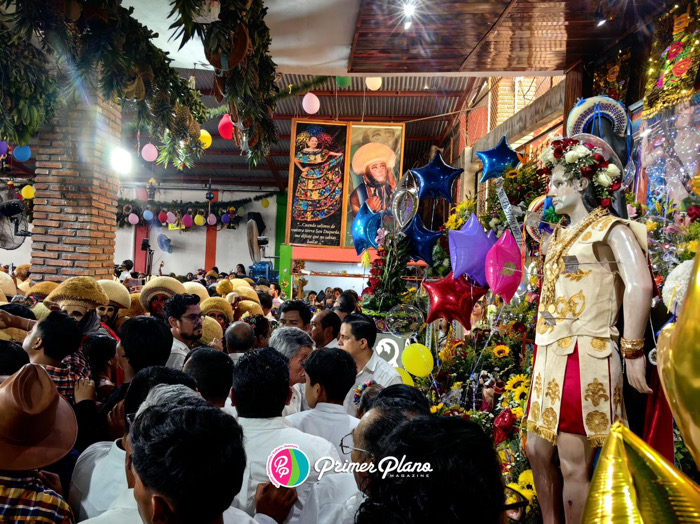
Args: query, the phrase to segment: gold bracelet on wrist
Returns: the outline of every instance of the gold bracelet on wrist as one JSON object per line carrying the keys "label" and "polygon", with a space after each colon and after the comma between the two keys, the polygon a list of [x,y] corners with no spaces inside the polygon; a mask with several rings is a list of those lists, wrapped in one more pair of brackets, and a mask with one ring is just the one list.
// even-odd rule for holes
{"label": "gold bracelet on wrist", "polygon": [[642,357],[644,354],[644,349],[645,339],[635,339],[629,340],[622,337],[620,343],[621,348],[621,352],[624,358],[631,359],[636,359]]}

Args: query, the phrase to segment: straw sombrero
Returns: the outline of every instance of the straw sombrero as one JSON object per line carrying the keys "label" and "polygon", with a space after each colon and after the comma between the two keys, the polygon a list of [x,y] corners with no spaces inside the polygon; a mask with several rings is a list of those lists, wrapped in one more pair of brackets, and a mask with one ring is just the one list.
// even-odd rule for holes
{"label": "straw sombrero", "polygon": [[145,311],[150,311],[149,306],[149,302],[154,295],[161,294],[165,295],[171,298],[177,294],[185,294],[186,291],[182,283],[180,283],[177,279],[166,276],[160,276],[151,279],[143,287],[140,294],[140,302]]}
{"label": "straw sombrero", "polygon": [[219,312],[225,315],[228,323],[233,322],[233,310],[231,304],[226,299],[219,297],[211,297],[201,302],[201,312],[206,315],[211,312]]}
{"label": "straw sombrero", "polygon": [[206,288],[198,282],[190,282],[192,281],[183,283],[186,293],[195,295],[200,298],[200,304],[210,297]]}
{"label": "straw sombrero", "polygon": [[352,159],[352,168],[354,173],[360,176],[363,176],[368,165],[379,160],[385,162],[389,170],[393,169],[396,163],[396,154],[392,149],[385,145],[380,143],[368,143],[357,149]]}
{"label": "straw sombrero", "polygon": [[100,306],[105,306],[109,304],[109,297],[93,278],[80,276],[82,277],[72,277],[59,284],[46,298],[47,301],[59,305],[69,305],[83,307],[89,309],[95,309]]}
{"label": "straw sombrero", "polygon": [[97,283],[107,295],[109,299],[110,305],[120,308],[127,309],[131,308],[131,298],[128,290],[124,285],[117,281],[109,280],[99,280]]}

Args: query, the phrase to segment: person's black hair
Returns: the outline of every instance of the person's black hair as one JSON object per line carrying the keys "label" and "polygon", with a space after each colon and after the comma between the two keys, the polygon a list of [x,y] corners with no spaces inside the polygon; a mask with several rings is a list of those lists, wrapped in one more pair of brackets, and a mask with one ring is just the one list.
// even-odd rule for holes
{"label": "person's black hair", "polygon": [[373,349],[377,336],[377,329],[375,323],[370,318],[363,314],[359,313],[350,313],[342,321],[343,324],[349,324],[353,337],[357,340],[366,339],[369,347]]}
{"label": "person's black hair", "polygon": [[186,279],[189,281],[193,280],[194,278],[194,274],[192,272],[188,272],[186,275]]}
{"label": "person's black hair", "polygon": [[30,361],[29,357],[20,344],[10,341],[0,340],[0,375],[12,375],[21,369],[25,365],[31,362]]}
{"label": "person's black hair", "polygon": [[137,417],[131,429],[131,442],[133,466],[143,485],[166,498],[172,504],[181,522],[211,522],[221,515],[230,505],[242,486],[246,460],[242,429],[235,419],[221,410],[207,405],[179,407],[175,401],[149,407]]}
{"label": "person's black hair", "polygon": [[42,340],[45,355],[56,360],[61,361],[66,357],[79,349],[82,341],[82,331],[77,321],[69,316],[63,311],[53,311],[36,325],[36,333]]}
{"label": "person's black hair", "polygon": [[213,271],[218,274],[219,272],[219,270],[217,266],[213,266],[215,267],[212,267],[212,271]]}
{"label": "person's black hair", "polygon": [[396,428],[383,442],[383,449],[375,459],[378,464],[385,457],[405,457],[406,462],[430,464],[432,471],[424,477],[420,474],[383,476],[382,472],[372,472],[365,492],[368,496],[358,510],[355,522],[360,524],[381,522],[387,524],[433,521],[447,524],[467,522],[478,522],[486,524],[496,524],[501,521],[505,496],[499,461],[491,441],[476,423],[457,417],[438,417],[432,416],[408,420]]}
{"label": "person's black hair", "polygon": [[13,315],[21,317],[27,319],[36,320],[36,317],[34,313],[30,308],[25,305],[18,303],[9,303],[0,306],[0,310],[3,310]]}
{"label": "person's black hair", "polygon": [[307,358],[304,364],[305,373],[309,377],[311,385],[320,384],[324,387],[329,402],[342,403],[350,390],[353,386],[357,375],[357,368],[354,360],[348,352],[338,348],[325,348],[312,351]]}
{"label": "person's black hair", "polygon": [[300,300],[289,300],[284,302],[283,302],[280,308],[280,314],[292,311],[298,311],[301,319],[304,325],[308,325],[310,322],[312,314],[307,304]]}
{"label": "person's black hair", "polygon": [[335,301],[338,305],[340,311],[348,314],[352,313],[356,311],[357,301],[353,295],[347,292],[343,292]]}
{"label": "person's black hair", "polygon": [[341,321],[337,314],[333,311],[330,311],[322,317],[321,322],[321,326],[324,332],[328,327],[332,328],[332,333],[334,338],[337,338],[340,330]]}
{"label": "person's black hair", "polygon": [[247,317],[243,320],[252,326],[254,330],[254,337],[257,338],[262,336],[266,336],[270,330],[270,321],[264,316],[260,314],[256,314],[251,317]]}
{"label": "person's black hair", "polygon": [[338,292],[341,294],[343,293],[343,289],[339,287],[336,287],[332,289],[332,291],[333,293]]}
{"label": "person's black hair", "polygon": [[229,395],[233,380],[233,362],[227,354],[209,347],[199,347],[192,350],[188,355],[188,359],[183,370],[195,379],[199,393],[209,402],[225,400]]}
{"label": "person's black hair", "polygon": [[222,272],[218,274],[219,278],[227,278],[228,276],[228,274],[224,272]]}
{"label": "person's black hair", "polygon": [[180,320],[183,315],[186,314],[188,307],[199,304],[200,300],[199,296],[192,294],[176,294],[166,302],[163,309],[163,318],[167,323],[170,317]]}
{"label": "person's black hair", "polygon": [[379,384],[372,384],[363,390],[360,399],[357,410],[358,414],[358,418],[361,418],[360,415],[365,413],[372,408],[375,399],[378,394],[384,388]]}
{"label": "person's black hair", "polygon": [[[246,273],[245,266],[242,264],[237,264],[236,266],[236,270],[237,274],[242,275],[246,275]],[[238,272],[239,268],[243,268],[241,272]]]}
{"label": "person's black hair", "polygon": [[135,415],[141,405],[146,399],[149,393],[155,386],[163,384],[168,385],[183,385],[195,391],[197,388],[196,380],[190,375],[182,371],[162,366],[149,366],[136,373],[129,385],[124,400],[124,410],[125,416],[131,415]]}
{"label": "person's black hair", "polygon": [[413,406],[413,410],[416,414],[423,415],[430,415],[430,405],[424,394],[420,392],[417,388],[403,384],[394,384],[384,388],[375,396],[375,403],[381,400],[391,398],[403,400]]}
{"label": "person's black hair", "polygon": [[269,418],[281,416],[289,393],[289,367],[287,358],[277,351],[269,348],[257,348],[243,354],[239,359],[234,368],[233,387],[236,408],[239,416],[250,418]]}
{"label": "person's black hair", "polygon": [[208,285],[207,290],[207,291],[210,297],[218,297],[220,296],[217,290],[217,283],[215,283]]}
{"label": "person's black hair", "polygon": [[133,269],[134,265],[133,261],[129,259],[127,259],[123,261],[121,265],[124,266],[125,269],[130,272]]}
{"label": "person's black hair", "polygon": [[247,351],[253,347],[255,343],[255,330],[251,325],[250,335],[242,339],[236,332],[245,329],[241,324],[246,324],[242,321],[237,321],[228,326],[224,336],[226,344],[226,347],[229,353],[238,353]]}
{"label": "person's black hair", "polygon": [[347,293],[353,296],[356,302],[359,302],[359,297],[358,293],[354,290],[353,289],[349,289],[344,292]]}
{"label": "person's black hair", "polygon": [[259,297],[261,307],[265,309],[272,309],[273,304],[273,300],[271,295],[269,293],[261,291],[257,291],[258,299]]}
{"label": "person's black hair", "polygon": [[312,295],[316,295],[316,296],[318,295],[316,291],[311,290],[307,292],[307,298]]}
{"label": "person's black hair", "polygon": [[109,361],[115,357],[117,341],[110,336],[106,335],[89,335],[83,340],[82,349],[89,362],[93,380],[98,383],[96,379],[98,374],[103,371]]}
{"label": "person's black hair", "polygon": [[121,345],[130,364],[137,372],[149,366],[164,366],[169,358],[173,342],[173,337],[168,326],[159,319],[154,317],[138,316],[126,320],[119,329],[118,333]]}
{"label": "person's black hair", "polygon": [[260,286],[268,286],[268,288],[270,284],[269,280],[262,277],[258,279],[256,284]]}

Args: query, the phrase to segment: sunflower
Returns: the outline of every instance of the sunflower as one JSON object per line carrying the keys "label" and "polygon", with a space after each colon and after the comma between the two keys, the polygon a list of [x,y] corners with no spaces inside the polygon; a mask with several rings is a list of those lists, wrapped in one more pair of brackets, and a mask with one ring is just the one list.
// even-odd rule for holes
{"label": "sunflower", "polygon": [[506,170],[504,174],[506,179],[516,178],[519,174],[519,170],[518,170],[514,168],[510,168]]}
{"label": "sunflower", "polygon": [[524,471],[519,475],[518,479],[518,483],[521,487],[531,491],[535,492],[535,489],[533,473],[531,469],[529,469]]}
{"label": "sunflower", "polygon": [[523,385],[523,386],[518,387],[514,392],[514,400],[517,402],[521,402],[527,399],[528,394],[529,392],[529,388]]}
{"label": "sunflower", "polygon": [[509,355],[510,351],[509,347],[501,344],[494,347],[493,350],[494,355],[499,358],[503,358]]}
{"label": "sunflower", "polygon": [[521,407],[516,407],[511,410],[514,416],[519,420],[523,418],[524,414],[523,408]]}
{"label": "sunflower", "polygon": [[514,391],[529,382],[529,378],[523,374],[518,374],[512,376],[506,383],[505,389],[509,391]]}

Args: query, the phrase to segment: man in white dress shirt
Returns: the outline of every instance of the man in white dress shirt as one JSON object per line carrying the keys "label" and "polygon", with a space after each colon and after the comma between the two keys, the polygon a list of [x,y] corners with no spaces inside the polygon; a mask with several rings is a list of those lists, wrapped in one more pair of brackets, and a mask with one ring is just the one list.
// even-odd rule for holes
{"label": "man in white dress shirt", "polygon": [[193,294],[176,294],[164,305],[163,316],[171,330],[173,337],[173,345],[166,366],[175,369],[182,370],[185,358],[191,349],[197,345],[202,333],[203,317],[198,296]]}
{"label": "man in white dress shirt", "polygon": [[304,400],[304,386],[306,379],[303,365],[307,358],[313,350],[313,341],[306,331],[296,327],[283,327],[275,330],[270,338],[269,345],[286,357],[289,365],[289,385],[292,390],[292,396],[289,402],[285,407],[282,416],[287,416],[302,411]]}
{"label": "man in white dress shirt", "polygon": [[229,397],[233,379],[233,371],[234,365],[229,356],[222,352],[208,347],[200,347],[194,349],[187,355],[183,371],[194,378],[197,384],[197,391],[212,406],[224,409],[226,405],[226,401]]}
{"label": "man in white dress shirt", "polygon": [[402,383],[401,375],[392,366],[378,355],[372,349],[377,337],[377,331],[375,323],[367,316],[356,312],[345,317],[340,329],[339,346],[353,357],[357,368],[356,378],[353,387],[348,393],[343,404],[347,413],[353,416],[356,414],[356,405],[354,401],[354,389],[367,382],[374,381],[384,387]]}
{"label": "man in white dress shirt", "polygon": [[286,418],[287,422],[294,427],[304,432],[324,438],[333,444],[342,459],[349,459],[351,455],[343,453],[340,447],[341,439],[352,432],[359,422],[358,418],[348,415],[343,407],[343,402],[348,392],[354,384],[356,369],[354,360],[348,353],[338,348],[327,348],[313,351],[308,357],[304,366],[306,375],[305,398],[312,409],[291,415]]}
{"label": "man in white dress shirt", "polygon": [[226,330],[224,338],[226,345],[226,349],[232,362],[235,364],[242,354],[252,349],[255,344],[255,335],[254,328],[249,324],[243,321],[235,321]]}
{"label": "man in white dress shirt", "polygon": [[327,310],[321,310],[314,315],[311,320],[310,334],[315,343],[316,349],[339,347],[337,342],[341,324],[341,320],[335,312]]}
{"label": "man in white dress shirt", "polygon": [[322,438],[307,434],[287,425],[281,415],[283,409],[291,394],[289,383],[289,368],[285,357],[271,348],[258,348],[244,354],[235,365],[232,398],[239,415],[238,421],[243,429],[246,454],[248,458],[241,491],[234,500],[233,505],[253,516],[255,509],[255,495],[258,484],[269,482],[267,471],[267,462],[270,455],[276,448],[285,445],[296,445],[308,458],[310,465],[309,478],[296,488],[298,499],[286,522],[297,523],[303,522],[299,518],[311,487],[318,479],[318,475],[313,466],[320,458],[329,457],[333,460],[339,459],[336,449],[331,443]]}
{"label": "man in white dress shirt", "polygon": [[[100,515],[108,509],[111,503],[127,489],[127,478],[124,471],[125,452],[124,437],[112,442],[98,442],[88,447],[80,456],[73,471],[68,500],[78,522]],[[183,372],[160,366],[150,366],[136,373],[131,382],[124,401],[125,426],[127,435],[129,427],[128,421],[133,417],[151,389],[160,384],[181,384],[196,390],[196,380]]]}

